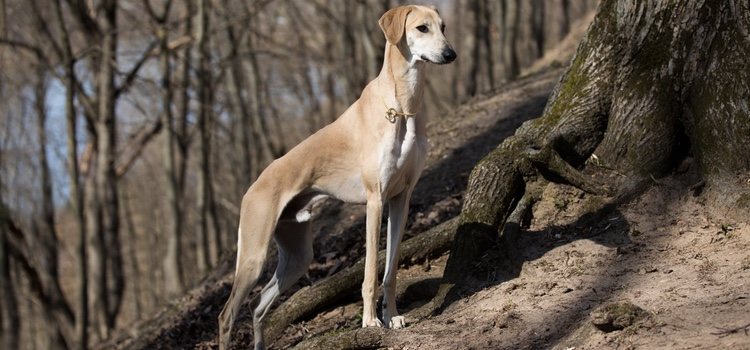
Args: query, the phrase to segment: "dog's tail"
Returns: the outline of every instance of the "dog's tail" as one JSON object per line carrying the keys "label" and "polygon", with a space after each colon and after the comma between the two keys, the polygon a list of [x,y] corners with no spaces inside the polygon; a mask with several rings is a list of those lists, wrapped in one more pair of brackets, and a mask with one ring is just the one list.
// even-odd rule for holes
{"label": "dog's tail", "polygon": [[270,242],[279,218],[286,205],[298,194],[299,190],[287,188],[280,188],[279,181],[263,174],[244,195],[241,207],[238,236],[236,270],[231,294],[219,317],[219,344],[221,349],[227,349],[233,324],[242,302],[250,291],[255,285],[264,267]]}

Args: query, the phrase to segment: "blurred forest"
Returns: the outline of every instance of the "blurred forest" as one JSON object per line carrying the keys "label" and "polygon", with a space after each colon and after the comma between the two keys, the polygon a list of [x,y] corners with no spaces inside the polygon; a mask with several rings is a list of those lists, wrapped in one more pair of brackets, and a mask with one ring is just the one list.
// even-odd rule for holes
{"label": "blurred forest", "polygon": [[[268,163],[335,118],[356,99],[363,86],[379,72],[385,40],[376,22],[382,13],[402,1],[382,0],[243,0],[0,0],[0,320],[2,324],[2,348],[84,348],[107,338],[112,331],[154,313],[199,280],[234,249],[239,202],[246,189]],[[598,1],[540,0],[449,0],[427,2],[437,7],[447,23],[447,36],[460,56],[452,66],[430,73],[424,113],[433,119],[474,96],[491,92],[512,80],[564,38],[574,22],[594,10]]]}

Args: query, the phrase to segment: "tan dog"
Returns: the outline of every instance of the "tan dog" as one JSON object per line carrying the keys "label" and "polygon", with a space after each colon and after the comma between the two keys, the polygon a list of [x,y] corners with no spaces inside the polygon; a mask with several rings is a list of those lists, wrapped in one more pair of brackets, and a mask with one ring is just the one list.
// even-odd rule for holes
{"label": "tan dog", "polygon": [[[405,326],[404,318],[398,315],[395,297],[398,250],[404,228],[410,196],[423,168],[428,149],[425,131],[425,119],[417,114],[422,101],[425,78],[426,62],[441,64],[452,62],[457,56],[443,34],[444,24],[435,8],[420,6],[403,6],[389,10],[378,20],[387,40],[383,67],[379,75],[365,87],[360,98],[334,122],[317,132],[268,166],[244,196],[241,208],[235,279],[231,294],[219,317],[219,341],[221,350],[228,348],[232,326],[241,303],[258,279],[266,259],[268,245],[273,235],[278,248],[279,262],[273,277],[263,289],[254,316],[255,349],[263,349],[263,319],[273,302],[305,273],[313,257],[310,223],[310,206],[329,196],[350,203],[367,204],[365,273],[362,291],[364,305],[362,327],[381,327],[400,328]],[[383,280],[384,295],[382,321],[378,319],[376,310],[377,258],[382,213],[385,202],[388,203],[387,253],[385,274]]]}

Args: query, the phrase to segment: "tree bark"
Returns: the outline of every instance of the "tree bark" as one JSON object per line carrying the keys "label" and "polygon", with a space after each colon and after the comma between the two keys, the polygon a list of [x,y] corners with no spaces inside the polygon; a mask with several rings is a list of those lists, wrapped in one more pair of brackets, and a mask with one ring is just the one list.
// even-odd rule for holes
{"label": "tree bark", "polygon": [[604,194],[608,189],[579,171],[592,154],[596,154],[604,167],[626,175],[624,179],[609,184],[617,189],[616,203],[652,176],[664,176],[689,152],[698,160],[702,175],[722,193],[728,188],[739,193],[729,197],[733,207],[742,210],[750,209],[750,195],[733,181],[726,180],[730,174],[745,173],[750,169],[750,120],[747,102],[750,67],[744,57],[750,54],[750,40],[747,35],[750,26],[749,5],[742,1],[707,2],[699,1],[649,3],[607,0],[602,5],[586,37],[580,45],[571,65],[554,91],[542,117],[526,123],[477,165],[471,175],[454,242],[444,275],[443,284],[434,304],[441,306],[452,290],[468,281],[471,264],[489,248],[496,246],[498,231],[530,185],[544,178],[573,185],[589,192]]}

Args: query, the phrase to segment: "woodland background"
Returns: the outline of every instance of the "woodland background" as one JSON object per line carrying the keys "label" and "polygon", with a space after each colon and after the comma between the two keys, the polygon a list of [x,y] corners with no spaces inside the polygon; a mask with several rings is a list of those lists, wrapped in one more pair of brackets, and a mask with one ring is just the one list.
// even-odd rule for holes
{"label": "woodland background", "polygon": [[[3,348],[84,348],[108,338],[112,331],[149,317],[206,275],[220,261],[232,256],[241,196],[265,165],[335,118],[356,98],[364,85],[380,71],[384,40],[376,21],[384,11],[401,1],[343,0],[131,0],[0,0],[0,279],[0,316]],[[445,112],[475,96],[497,90],[516,77],[565,37],[573,23],[592,13],[598,1],[540,0],[475,0],[437,1],[427,2],[438,7],[447,25],[447,36],[460,56],[454,64],[430,71],[425,106],[426,114],[439,121]]]}

